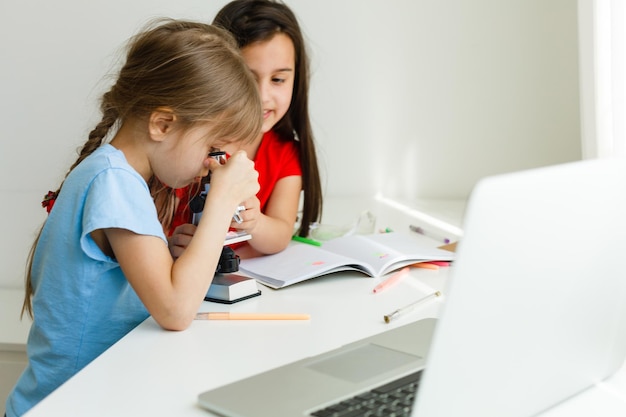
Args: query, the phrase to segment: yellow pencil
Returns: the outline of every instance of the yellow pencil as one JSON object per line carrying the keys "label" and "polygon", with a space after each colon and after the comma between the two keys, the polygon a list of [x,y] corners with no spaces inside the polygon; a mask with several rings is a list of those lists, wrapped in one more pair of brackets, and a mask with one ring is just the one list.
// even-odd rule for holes
{"label": "yellow pencil", "polygon": [[241,312],[243,313],[220,312],[206,312],[202,313],[197,313],[195,319],[198,320],[310,320],[310,314],[275,313],[249,313]]}

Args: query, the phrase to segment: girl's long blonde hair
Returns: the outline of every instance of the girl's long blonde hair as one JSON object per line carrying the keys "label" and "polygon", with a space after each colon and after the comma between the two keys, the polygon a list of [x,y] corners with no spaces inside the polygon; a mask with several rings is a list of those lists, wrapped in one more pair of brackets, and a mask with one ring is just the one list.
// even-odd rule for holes
{"label": "girl's long blonde hair", "polygon": [[[251,141],[259,134],[262,124],[260,100],[255,82],[240,54],[236,43],[228,32],[214,26],[196,22],[170,19],[160,19],[152,22],[129,42],[124,66],[120,70],[115,84],[102,96],[100,105],[102,119],[90,133],[76,160],[69,170],[66,176],[96,149],[102,145],[113,127],[129,119],[147,119],[154,110],[160,107],[170,108],[177,116],[183,128],[188,128],[199,122],[212,122],[216,140],[236,140]],[[33,317],[32,302],[33,287],[31,278],[33,261],[41,233],[41,229],[29,253],[26,276],[26,290],[22,313]],[[173,209],[167,202],[169,192],[167,187],[158,187],[158,179],[152,178],[149,184],[156,197],[166,202],[159,205],[160,220],[172,215]],[[56,193],[57,197],[62,194],[62,183]]]}

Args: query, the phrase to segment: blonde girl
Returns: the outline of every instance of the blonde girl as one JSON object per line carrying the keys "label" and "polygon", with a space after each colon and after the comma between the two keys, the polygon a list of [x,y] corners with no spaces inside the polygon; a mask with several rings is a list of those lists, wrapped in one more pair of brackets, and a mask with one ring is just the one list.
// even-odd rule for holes
{"label": "blonde girl", "polygon": [[[258,192],[257,173],[245,152],[235,152],[223,167],[207,156],[210,151],[236,141],[250,141],[258,136],[262,122],[257,87],[233,40],[227,32],[209,25],[186,21],[164,20],[151,25],[133,39],[116,82],[101,100],[102,119],[93,130],[55,196],[56,200],[31,253],[24,309],[34,318],[27,345],[29,363],[7,400],[7,417],[20,416],[149,316],[166,330],[183,330],[189,326],[210,285],[235,208]],[[172,188],[183,187],[206,175],[210,169],[212,173],[212,186],[206,203],[211,215],[203,216],[185,253],[173,260],[147,183],[156,180]]]}

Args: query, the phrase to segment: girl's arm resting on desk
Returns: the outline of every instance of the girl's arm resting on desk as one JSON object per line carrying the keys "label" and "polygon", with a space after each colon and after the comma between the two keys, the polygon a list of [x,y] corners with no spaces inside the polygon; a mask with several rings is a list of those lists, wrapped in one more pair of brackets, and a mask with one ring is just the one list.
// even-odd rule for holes
{"label": "girl's arm resting on desk", "polygon": [[243,258],[253,254],[271,254],[279,252],[287,247],[294,232],[294,225],[296,221],[302,181],[301,176],[289,176],[281,179],[277,182],[268,201],[264,214],[257,208],[251,211],[247,210],[241,213],[244,221],[240,224],[233,222],[231,226],[241,230],[245,230],[252,234],[252,239],[248,241],[249,245],[243,247],[236,252]]}
{"label": "girl's arm resting on desk", "polygon": [[167,246],[160,238],[153,236],[139,235],[125,229],[109,229],[103,230],[108,242],[127,279],[149,312],[161,327],[170,330],[183,330],[190,325],[211,283],[234,210],[244,200],[258,191],[258,184],[253,165],[249,165],[250,170],[243,168],[251,163],[244,154],[237,164],[229,163],[213,171],[214,182],[207,196],[206,207],[210,208],[211,216],[203,216],[190,242],[182,254],[174,261]]}
{"label": "girl's arm resting on desk", "polygon": [[[202,300],[207,291],[217,264],[217,257],[207,255],[209,253],[221,251],[223,239],[208,239],[204,246],[208,252],[203,257],[193,256],[194,242],[201,240],[200,230],[195,234],[194,238],[180,258],[174,261],[167,247],[161,239],[153,236],[139,235],[125,229],[106,229],[105,233],[114,251],[125,276],[149,312],[161,327],[170,330],[182,330],[188,327]],[[216,227],[216,235],[224,236],[227,230],[227,220],[223,220],[222,232]]]}

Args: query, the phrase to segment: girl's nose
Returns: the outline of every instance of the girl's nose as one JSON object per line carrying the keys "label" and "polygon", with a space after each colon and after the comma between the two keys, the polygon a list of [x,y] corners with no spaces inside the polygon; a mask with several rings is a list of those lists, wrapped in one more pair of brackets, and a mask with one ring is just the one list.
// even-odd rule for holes
{"label": "girl's nose", "polygon": [[269,82],[259,81],[257,85],[258,86],[260,98],[262,103],[267,102],[269,99]]}

